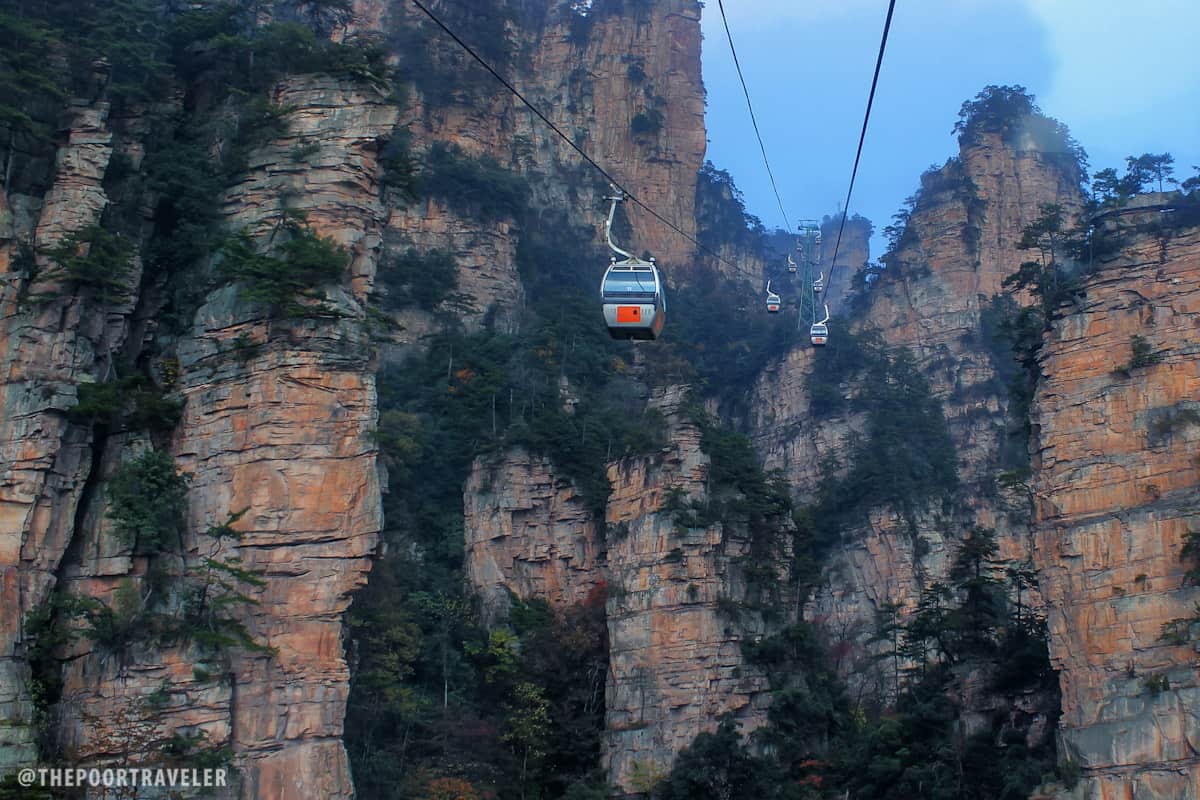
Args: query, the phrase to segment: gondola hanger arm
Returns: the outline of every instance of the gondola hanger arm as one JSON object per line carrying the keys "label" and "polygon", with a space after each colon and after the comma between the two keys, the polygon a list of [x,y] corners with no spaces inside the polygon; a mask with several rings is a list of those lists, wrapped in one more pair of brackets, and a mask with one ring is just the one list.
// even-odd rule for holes
{"label": "gondola hanger arm", "polygon": [[605,229],[606,241],[611,250],[623,256],[627,259],[634,259],[633,255],[617,246],[612,240],[611,231],[615,215],[615,210],[618,203],[624,199],[623,194],[614,187],[610,187],[614,190],[614,195],[603,198],[611,201],[609,213],[606,220]]}

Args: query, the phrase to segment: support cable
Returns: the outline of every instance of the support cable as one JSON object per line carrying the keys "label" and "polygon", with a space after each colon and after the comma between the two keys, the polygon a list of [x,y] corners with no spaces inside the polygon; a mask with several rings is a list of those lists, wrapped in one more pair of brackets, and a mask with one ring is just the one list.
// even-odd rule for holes
{"label": "support cable", "polygon": [[718,0],[718,6],[738,77],[741,84],[752,124],[760,149],[766,171],[780,211],[784,221],[784,230],[789,230],[790,224],[790,218],[784,209],[784,205],[776,184],[756,118],[745,79],[743,75],[739,60],[725,13],[722,0]]}
{"label": "support cable", "polygon": [[833,283],[833,275],[837,267],[837,257],[849,209],[850,201],[860,161],[875,94],[894,10],[896,0],[890,0],[876,63],[872,82],[854,164],[842,216],[829,273],[828,279],[825,284],[827,290]]}
{"label": "support cable", "polygon": [[611,185],[628,199],[702,251],[736,271],[753,279],[754,275],[700,242],[640,199],[626,188],[529,100],[440,19],[420,0],[412,0],[415,6],[419,9],[468,54],[487,71],[567,144],[588,164],[598,171]]}

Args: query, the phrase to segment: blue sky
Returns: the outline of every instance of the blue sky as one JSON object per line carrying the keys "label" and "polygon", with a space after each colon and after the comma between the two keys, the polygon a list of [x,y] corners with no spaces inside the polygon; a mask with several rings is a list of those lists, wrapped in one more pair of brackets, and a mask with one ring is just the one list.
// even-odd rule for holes
{"label": "blue sky", "polygon": [[[1088,153],[1092,171],[1111,166],[1123,170],[1125,155],[1171,151],[1179,179],[1191,176],[1200,161],[1200,70],[1194,69],[1196,35],[1200,32],[1200,4],[1190,0],[1143,0],[1117,3],[1106,0],[898,0],[850,211],[868,216],[877,226],[871,256],[878,257],[884,244],[880,232],[916,187],[920,172],[958,152],[951,130],[961,104],[989,84],[1021,84],[1036,96],[1043,111],[1067,124]],[[887,6],[886,0],[723,0],[785,210],[792,219],[833,214],[844,200]],[[748,207],[769,229],[783,225],[754,137],[715,0],[707,0],[703,18],[703,68],[708,97],[708,158],[731,174],[745,195]]]}

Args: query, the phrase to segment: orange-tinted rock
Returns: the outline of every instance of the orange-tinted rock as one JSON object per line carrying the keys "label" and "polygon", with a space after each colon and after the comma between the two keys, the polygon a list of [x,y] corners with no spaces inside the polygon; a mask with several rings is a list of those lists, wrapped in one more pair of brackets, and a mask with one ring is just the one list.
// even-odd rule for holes
{"label": "orange-tinted rock", "polygon": [[[174,449],[181,464],[194,473],[188,519],[193,533],[245,507],[237,553],[248,569],[261,571],[268,581],[245,620],[253,637],[279,651],[272,659],[250,653],[233,658],[232,742],[253,795],[287,798],[350,797],[352,787],[341,735],[350,675],[341,648],[342,618],[352,591],[364,583],[383,520],[373,432],[377,415],[373,369],[361,305],[373,281],[386,216],[378,200],[375,142],[393,125],[396,111],[372,91],[325,79],[296,79],[280,88],[280,99],[296,109],[289,115],[289,137],[271,143],[251,163],[250,179],[226,200],[232,227],[274,218],[274,194],[300,178],[298,204],[315,230],[347,247],[352,256],[346,285],[327,292],[328,301],[347,316],[339,320],[295,323],[290,334],[248,319],[229,289],[215,293],[197,314],[191,338],[180,354],[185,412]],[[285,152],[310,139],[322,143],[322,154],[298,176],[277,168]],[[264,345],[246,365],[222,353],[243,331]]]}
{"label": "orange-tinted rock", "polygon": [[[1055,158],[1033,150],[1015,150],[990,133],[977,144],[961,148],[961,167],[951,164],[932,177],[943,188],[924,191],[910,216],[908,241],[893,256],[893,272],[876,282],[860,300],[865,310],[854,320],[855,331],[877,329],[888,346],[910,348],[943,409],[957,454],[959,478],[967,488],[962,497],[976,524],[996,530],[1001,558],[1020,563],[1029,559],[1028,506],[1018,495],[994,489],[1008,397],[989,356],[978,341],[981,313],[993,295],[1005,291],[1001,282],[1030,256],[1016,248],[1024,227],[1036,218],[1043,203],[1061,203],[1071,212],[1082,203],[1074,173]],[[867,641],[875,625],[875,612],[883,603],[894,602],[913,609],[924,585],[947,578],[957,539],[965,530],[951,530],[935,508],[916,516],[916,533],[928,547],[915,548],[908,524],[889,509],[874,510],[867,524],[846,532],[826,571],[829,580],[814,596],[805,615],[829,627],[836,637],[858,645],[839,666],[851,682],[879,682],[886,691],[892,681],[860,659],[879,649]],[[865,420],[860,412],[840,412],[818,420],[810,415],[807,384],[814,364],[824,353],[804,344],[764,370],[754,391],[750,420],[767,468],[783,468],[796,495],[807,501],[814,498],[823,481],[839,478],[842,472],[826,473],[830,460],[846,470],[852,438],[863,433]],[[850,220],[838,258],[838,274],[849,277],[853,260],[865,244],[865,223]],[[832,218],[823,227],[823,257],[831,258],[840,218]],[[837,388],[842,397],[853,398],[863,389],[855,380]],[[831,296],[842,291],[837,275]]]}
{"label": "orange-tinted rock", "polygon": [[[227,227],[258,232],[281,217],[284,195],[318,233],[346,247],[352,258],[341,285],[328,288],[325,301],[341,314],[335,321],[267,322],[228,286],[212,291],[175,347],[180,372],[173,391],[186,404],[171,447],[178,465],[191,475],[182,561],[163,555],[168,568],[181,571],[207,557],[234,557],[266,581],[263,587],[242,586],[256,603],[230,606],[256,642],[275,649],[272,655],[236,648],[226,655],[208,656],[186,644],[134,645],[118,654],[81,636],[72,646],[57,714],[59,743],[73,764],[97,764],[159,751],[172,734],[204,734],[210,746],[231,748],[244,797],[348,797],[353,793],[341,735],[349,678],[341,644],[342,620],[351,592],[364,583],[382,520],[373,431],[376,419],[373,367],[362,305],[373,279],[386,215],[378,200],[376,141],[393,127],[396,113],[377,92],[327,78],[296,78],[278,85],[274,99],[290,109],[287,134],[251,153],[248,173],[224,196]],[[74,399],[74,383],[92,374],[119,342],[121,308],[81,314],[78,301],[59,299],[41,314],[17,309],[6,296],[4,391],[13,404],[4,418],[4,519],[12,522],[18,547],[2,548],[5,603],[6,656],[24,614],[44,602],[56,574],[63,592],[97,598],[116,609],[123,584],[141,585],[147,564],[114,538],[105,514],[105,485],[123,459],[140,453],[150,442],[115,432],[102,443],[102,459],[90,464],[82,428],[66,426],[62,412]],[[101,139],[90,116],[85,139],[60,151],[61,177],[47,195],[37,235],[51,241],[95,221]],[[6,719],[28,720],[27,667],[6,657],[0,684]],[[244,507],[240,541],[218,544],[200,533]],[[4,759],[32,758],[26,733],[6,737]],[[240,334],[258,345],[248,361],[229,353]],[[301,167],[291,152],[312,141],[321,145]]]}
{"label": "orange-tinted rock", "polygon": [[[695,0],[666,0],[623,13],[597,14],[585,40],[573,40],[570,22],[573,12],[561,6],[551,12],[542,30],[527,30],[509,26],[510,48],[524,64],[515,82],[524,95],[561,130],[573,139],[626,189],[684,232],[682,236],[635,204],[626,204],[633,240],[624,244],[637,253],[649,251],[669,270],[687,271],[694,265],[695,209],[696,179],[705,153],[704,90],[700,72],[700,4]],[[538,205],[566,213],[571,223],[593,228],[600,242],[609,204],[601,198],[610,193],[606,180],[489,75],[481,73],[482,87],[460,87],[469,100],[430,106],[418,91],[403,120],[417,142],[450,141],[471,156],[492,156],[503,166],[524,174],[536,188]],[[420,10],[399,2],[380,14],[377,2],[363,2],[362,19],[378,18],[384,30],[427,23]],[[662,115],[658,129],[636,134],[633,120],[647,111]],[[437,30],[427,26],[434,48],[459,54]]]}
{"label": "orange-tinted rock", "polygon": [[[1181,550],[1186,533],[1200,528],[1195,499],[1200,483],[1200,426],[1194,423],[1200,389],[1200,229],[1167,227],[1160,233],[1133,230],[1135,225],[1157,225],[1163,217],[1158,210],[1122,214],[1107,225],[1125,239],[1119,252],[1100,261],[1079,306],[1067,309],[1048,336],[1039,360],[1043,376],[1035,399],[1036,495],[1038,503],[1035,555],[1048,610],[1051,658],[1062,675],[1064,753],[1083,767],[1087,797],[1108,800],[1131,798],[1200,798],[1200,770],[1194,754],[1200,741],[1199,690],[1193,645],[1175,645],[1161,639],[1164,623],[1191,615],[1200,593],[1184,583]],[[1141,336],[1159,361],[1130,369],[1133,336]]]}
{"label": "orange-tinted rock", "polygon": [[542,598],[555,607],[580,603],[604,583],[604,545],[597,529],[597,520],[571,482],[556,475],[552,462],[547,457],[536,457],[521,449],[514,449],[495,460],[477,459],[464,488],[465,581],[482,597],[485,620],[495,620],[507,611],[510,592],[521,598]]}
{"label": "orange-tinted rock", "polygon": [[[639,11],[600,16],[583,48],[570,43],[567,24],[560,23],[543,32],[533,53],[531,74],[548,80],[539,93],[547,102],[548,116],[564,131],[583,134],[583,148],[627,189],[689,236],[695,238],[695,187],[705,150],[704,91],[700,70],[700,4],[695,0],[664,0]],[[696,248],[685,238],[639,208],[628,208],[637,251],[647,250],[664,265],[687,271],[691,266]],[[632,131],[635,117],[651,110],[662,114],[661,128],[641,135]],[[572,210],[602,225],[606,204],[571,203]],[[577,156],[560,140],[554,139],[554,159],[565,167],[579,164]],[[543,127],[529,129],[529,135],[541,139],[547,136]],[[638,63],[647,79],[639,80],[629,65]],[[587,175],[604,189],[602,178]],[[586,65],[585,75],[578,74],[580,64]]]}
{"label": "orange-tinted rock", "polygon": [[[0,245],[5,271],[0,282],[0,543],[0,721],[0,769],[34,760],[32,712],[22,628],[26,615],[46,602],[54,585],[56,570],[73,533],[75,509],[90,467],[89,435],[67,424],[64,411],[75,404],[77,383],[95,379],[96,374],[110,367],[110,353],[119,347],[125,334],[124,321],[133,304],[114,305],[107,314],[91,313],[80,298],[67,295],[55,281],[30,281],[15,271],[17,253],[21,246],[49,247],[97,222],[108,201],[101,184],[112,150],[107,103],[72,105],[65,141],[57,152],[54,176],[44,197],[9,195],[2,206],[8,210]],[[45,303],[20,302],[21,292],[48,294]],[[50,264],[43,255],[39,266]]]}
{"label": "orange-tinted rock", "polygon": [[677,388],[658,400],[669,422],[669,446],[661,454],[610,464],[609,477],[613,490],[606,512],[608,531],[610,673],[606,691],[606,727],[605,758],[610,783],[632,792],[649,776],[666,774],[678,753],[701,732],[714,730],[721,714],[732,713],[746,734],[765,723],[770,699],[768,682],[761,671],[743,661],[742,641],[766,632],[756,614],[743,613],[736,621],[727,609],[745,597],[746,585],[738,559],[750,548],[745,532],[718,525],[698,530],[678,527],[673,513],[662,509],[667,489],[677,487],[699,502],[705,498],[708,458],[700,449],[700,430],[679,413]]}
{"label": "orange-tinted rock", "polygon": [[662,510],[669,489],[678,487],[697,500],[705,498],[708,458],[700,449],[700,430],[678,412],[685,390],[675,386],[650,400],[666,415],[668,446],[654,455],[610,463],[608,474],[613,490],[605,511],[606,541],[598,540],[598,525],[569,482],[556,477],[550,462],[516,449],[491,462],[477,461],[466,486],[467,581],[482,597],[489,617],[505,607],[508,590],[523,598],[541,597],[556,605],[578,602],[599,586],[606,586],[610,666],[606,688],[606,732],[604,756],[610,782],[628,791],[669,770],[675,756],[701,732],[714,729],[721,714],[732,712],[746,734],[765,723],[769,697],[767,681],[759,670],[743,662],[741,642],[765,632],[758,615],[743,611],[737,621],[728,615],[747,591],[738,558],[749,550],[744,531],[725,528],[684,529],[676,525],[673,512]]}

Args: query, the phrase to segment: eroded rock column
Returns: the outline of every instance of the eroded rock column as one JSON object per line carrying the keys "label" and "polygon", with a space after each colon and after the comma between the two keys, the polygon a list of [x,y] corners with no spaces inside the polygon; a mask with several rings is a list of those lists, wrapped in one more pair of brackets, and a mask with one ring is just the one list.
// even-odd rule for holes
{"label": "eroded rock column", "polygon": [[[1165,623],[1192,616],[1200,591],[1184,582],[1184,571],[1195,564],[1180,559],[1185,535],[1200,528],[1200,285],[1200,229],[1160,225],[1158,210],[1123,217],[1114,230],[1125,238],[1122,250],[1102,263],[1087,285],[1083,304],[1056,322],[1041,355],[1042,377],[1035,400],[1035,489],[1039,507],[1035,555],[1047,606],[1052,662],[1061,672],[1063,754],[1084,768],[1084,795],[1091,800],[1194,800],[1200,796],[1200,683],[1193,625],[1183,625],[1179,644],[1163,640]],[[1143,343],[1141,364],[1135,362],[1134,336]]]}

